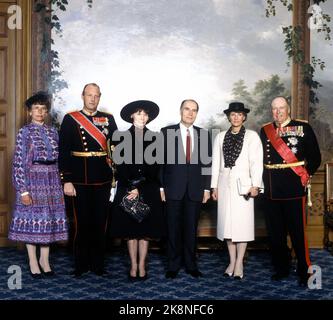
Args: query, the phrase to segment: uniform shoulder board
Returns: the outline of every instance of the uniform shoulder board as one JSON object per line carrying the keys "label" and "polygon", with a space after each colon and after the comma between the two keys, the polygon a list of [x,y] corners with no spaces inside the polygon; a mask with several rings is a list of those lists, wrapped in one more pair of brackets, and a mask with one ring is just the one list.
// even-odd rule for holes
{"label": "uniform shoulder board", "polygon": [[303,119],[294,119],[297,121],[301,122],[308,123],[308,121]]}
{"label": "uniform shoulder board", "polygon": [[273,122],[269,122],[264,124],[261,126],[264,127],[272,123]]}
{"label": "uniform shoulder board", "polygon": [[103,113],[107,115],[113,116],[113,114],[109,112],[104,111],[100,111]]}
{"label": "uniform shoulder board", "polygon": [[72,109],[74,110],[67,111],[66,115],[67,114],[71,114],[70,113],[81,111],[77,109]]}

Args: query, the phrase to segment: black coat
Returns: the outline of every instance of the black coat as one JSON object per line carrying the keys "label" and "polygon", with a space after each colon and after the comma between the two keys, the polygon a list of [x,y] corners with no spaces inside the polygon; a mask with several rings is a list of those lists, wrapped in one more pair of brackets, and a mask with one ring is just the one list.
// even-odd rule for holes
{"label": "black coat", "polygon": [[208,131],[193,125],[194,133],[194,147],[190,164],[186,164],[185,158],[185,154],[180,131],[180,124],[169,126],[161,129],[164,139],[164,164],[161,169],[160,173],[162,186],[164,189],[167,200],[181,200],[187,190],[191,200],[196,201],[202,201],[204,190],[210,190],[211,171],[210,173],[212,148],[211,139]]}
{"label": "black coat", "polygon": [[[64,182],[71,182],[75,184],[94,185],[107,183],[112,181],[112,171],[106,161],[106,157],[75,157],[71,155],[71,151],[87,152],[102,151],[101,147],[91,135],[84,129],[68,114],[66,114],[61,125],[59,136],[59,167],[63,183]],[[106,139],[111,139],[113,132],[118,129],[114,119],[114,117],[110,114],[98,111],[95,116],[86,116],[86,118],[93,122],[93,118],[108,118],[108,126],[103,127],[99,126],[100,131],[107,129]]]}
{"label": "black coat", "polygon": [[[111,211],[110,228],[110,236],[114,237],[131,238],[159,238],[165,235],[165,220],[160,193],[160,186],[159,175],[160,165],[156,163],[148,164],[143,157],[142,163],[135,161],[135,155],[137,156],[142,150],[144,153],[147,148],[153,142],[147,141],[143,141],[143,150],[135,149],[135,127],[133,126],[127,131],[131,134],[132,152],[130,163],[116,164],[117,175],[117,190]],[[140,183],[137,187],[140,195],[145,203],[149,205],[151,209],[149,216],[140,223],[137,222],[121,209],[119,205],[122,199],[129,190],[133,189],[132,181],[140,178],[144,177],[145,181]],[[150,131],[145,127],[144,134]],[[142,136],[141,141],[142,144]]]}
{"label": "black coat", "polygon": [[[305,167],[309,175],[313,175],[321,164],[321,155],[318,143],[315,135],[310,125],[304,121],[291,120],[285,127],[285,132],[281,138],[293,151],[298,161],[305,161]],[[263,176],[265,191],[265,195],[269,198],[274,200],[285,199],[295,199],[303,197],[305,194],[305,189],[302,185],[300,177],[290,168],[280,169],[266,169],[265,167]],[[261,128],[260,137],[263,145],[264,153],[264,164],[280,164],[285,163],[283,159],[274,148],[265,133],[264,128]],[[276,129],[275,122],[274,125]]]}

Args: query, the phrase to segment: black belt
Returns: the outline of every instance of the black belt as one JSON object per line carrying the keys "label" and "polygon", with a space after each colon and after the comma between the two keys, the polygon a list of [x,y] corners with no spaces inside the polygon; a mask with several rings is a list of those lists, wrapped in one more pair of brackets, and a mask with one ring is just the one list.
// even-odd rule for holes
{"label": "black belt", "polygon": [[53,165],[57,163],[57,161],[53,160],[55,161],[34,161],[31,163],[35,164],[48,165]]}

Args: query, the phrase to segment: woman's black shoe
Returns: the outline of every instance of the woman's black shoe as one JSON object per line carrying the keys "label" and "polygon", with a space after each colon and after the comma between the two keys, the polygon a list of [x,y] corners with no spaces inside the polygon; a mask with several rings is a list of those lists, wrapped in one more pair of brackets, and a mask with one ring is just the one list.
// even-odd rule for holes
{"label": "woman's black shoe", "polygon": [[55,276],[55,272],[53,270],[46,272],[45,273],[42,269],[42,274],[47,277],[51,277]]}
{"label": "woman's black shoe", "polygon": [[242,280],[244,276],[245,275],[241,274],[239,275],[234,275],[234,279],[238,280]]}
{"label": "woman's black shoe", "polygon": [[42,274],[40,273],[33,274],[31,271],[32,270],[29,270],[30,274],[33,279],[41,279],[42,278]]}
{"label": "woman's black shoe", "polygon": [[128,277],[128,278],[130,282],[134,282],[138,280],[138,276],[136,275],[137,276],[132,276],[129,270]]}
{"label": "woman's black shoe", "polygon": [[51,277],[55,276],[55,272],[52,270],[45,272],[42,266],[41,265],[40,263],[39,265],[40,269],[42,274],[47,277]]}
{"label": "woman's black shoe", "polygon": [[143,281],[147,280],[148,276],[147,271],[144,276],[140,277],[142,276],[138,276],[138,280]]}

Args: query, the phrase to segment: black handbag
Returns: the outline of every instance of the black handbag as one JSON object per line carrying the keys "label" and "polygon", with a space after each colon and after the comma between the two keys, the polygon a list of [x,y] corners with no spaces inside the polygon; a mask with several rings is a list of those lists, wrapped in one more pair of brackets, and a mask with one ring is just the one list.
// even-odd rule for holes
{"label": "black handbag", "polygon": [[129,199],[127,198],[128,194],[126,194],[123,198],[120,204],[119,204],[121,208],[140,224],[149,214],[150,212],[150,206],[143,202],[143,201],[141,197],[137,197],[133,199]]}

